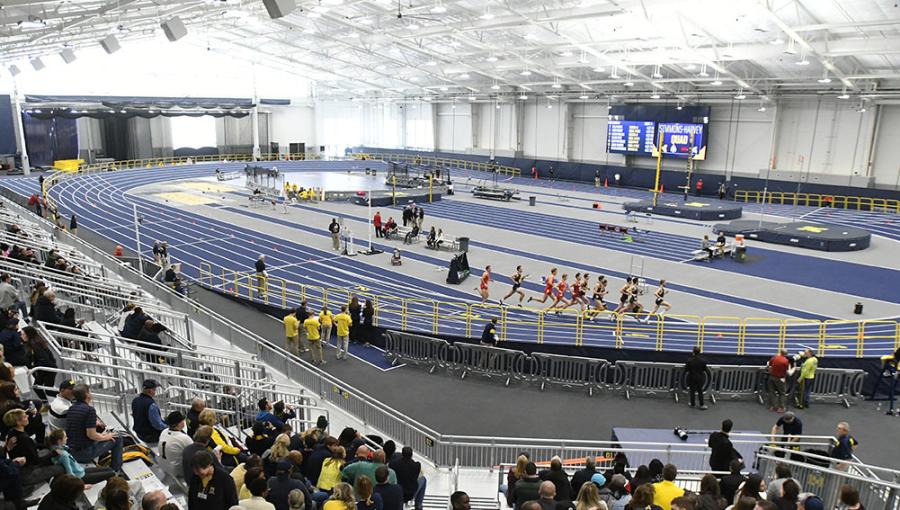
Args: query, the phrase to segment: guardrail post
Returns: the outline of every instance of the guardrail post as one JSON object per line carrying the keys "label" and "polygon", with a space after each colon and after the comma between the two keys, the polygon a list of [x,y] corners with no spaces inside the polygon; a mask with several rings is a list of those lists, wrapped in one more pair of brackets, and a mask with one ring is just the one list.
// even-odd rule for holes
{"label": "guardrail post", "polygon": [[193,348],[195,347],[194,340],[193,326],[193,322],[189,315],[185,315],[184,319],[185,323],[185,329],[186,339],[190,347]]}
{"label": "guardrail post", "polygon": [[[235,360],[234,365],[234,371],[235,379],[239,381],[240,379],[241,381],[241,373],[240,362],[239,360]],[[284,372],[287,374],[287,371]]]}

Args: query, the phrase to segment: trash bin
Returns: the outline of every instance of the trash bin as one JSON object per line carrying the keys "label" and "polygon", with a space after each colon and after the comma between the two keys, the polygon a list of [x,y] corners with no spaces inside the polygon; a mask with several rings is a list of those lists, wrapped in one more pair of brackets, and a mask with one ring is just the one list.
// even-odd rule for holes
{"label": "trash bin", "polygon": [[466,253],[468,250],[470,238],[468,237],[460,237],[458,238],[459,248],[460,252]]}
{"label": "trash bin", "polygon": [[529,196],[529,206],[535,206],[536,204],[536,196]]}

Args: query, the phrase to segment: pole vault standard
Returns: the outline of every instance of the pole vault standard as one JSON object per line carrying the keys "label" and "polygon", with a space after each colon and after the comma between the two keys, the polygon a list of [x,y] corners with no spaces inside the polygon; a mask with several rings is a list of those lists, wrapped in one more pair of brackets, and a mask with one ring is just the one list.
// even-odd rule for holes
{"label": "pole vault standard", "polygon": [[655,182],[653,190],[653,206],[656,207],[659,193],[660,176],[661,172],[662,151],[663,135],[660,129],[659,136],[659,142],[657,146],[657,164],[656,169]]}

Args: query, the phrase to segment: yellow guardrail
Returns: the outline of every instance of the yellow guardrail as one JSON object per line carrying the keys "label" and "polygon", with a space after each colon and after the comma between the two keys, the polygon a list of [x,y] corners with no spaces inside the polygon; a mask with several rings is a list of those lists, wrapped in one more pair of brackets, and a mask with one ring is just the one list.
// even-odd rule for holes
{"label": "yellow guardrail", "polygon": [[616,316],[609,312],[502,307],[494,304],[467,303],[381,295],[361,286],[351,290],[307,285],[272,276],[260,278],[254,273],[241,273],[202,262],[199,267],[199,283],[208,288],[285,309],[295,308],[304,299],[314,311],[326,305],[333,313],[355,296],[361,304],[370,299],[375,307],[374,325],[381,327],[425,333],[472,337],[480,335],[481,329],[492,318],[498,318],[497,334],[500,341],[524,340],[542,344],[563,342],[568,345],[583,346],[586,338],[607,336],[617,348],[632,348],[661,351],[686,350],[698,345],[702,350],[723,353],[769,355],[791,343],[811,347],[820,356],[835,354],[864,358],[868,349],[874,352],[891,351],[900,346],[900,322],[884,320],[867,321],[788,319],[727,316],[662,315],[645,322],[649,314],[627,314]]}
{"label": "yellow guardrail", "polygon": [[409,163],[458,168],[488,172],[494,172],[502,175],[519,176],[521,171],[518,168],[506,166],[489,164],[489,163],[465,160],[445,158],[413,154],[385,153],[379,153],[353,153],[352,158],[361,160],[401,161]]}
{"label": "yellow guardrail", "polygon": [[821,207],[829,207],[840,209],[900,213],[900,200],[879,198],[825,194],[782,192],[766,192],[750,190],[737,190],[734,197],[737,201],[782,205]]}

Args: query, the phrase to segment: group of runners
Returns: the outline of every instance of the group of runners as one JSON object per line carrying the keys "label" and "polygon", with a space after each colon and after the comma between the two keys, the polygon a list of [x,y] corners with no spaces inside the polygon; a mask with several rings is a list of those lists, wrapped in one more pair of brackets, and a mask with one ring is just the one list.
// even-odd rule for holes
{"label": "group of runners", "polygon": [[[589,273],[576,273],[570,285],[567,272],[558,277],[558,269],[554,267],[547,276],[543,278],[544,288],[540,297],[529,296],[528,303],[535,302],[543,304],[551,302],[547,310],[559,314],[566,309],[578,304],[582,313],[587,312],[592,320],[597,318],[601,312],[609,311],[603,298],[608,294],[608,279],[600,274],[592,285]],[[653,310],[648,313],[640,301],[641,289],[639,277],[627,277],[625,283],[619,291],[620,297],[618,305],[609,316],[612,321],[618,314],[634,314],[638,316],[637,320],[647,322],[662,309],[662,315],[672,308],[666,297],[668,290],[665,280],[660,280],[656,290]],[[526,296],[522,288],[525,281],[530,275],[525,273],[520,264],[509,278],[512,283],[511,290],[498,302],[502,306],[508,306],[506,301],[518,294],[518,306],[522,306]],[[490,285],[493,275],[491,266],[487,265],[481,277],[477,291],[482,300],[482,304],[486,304],[490,297]]]}

